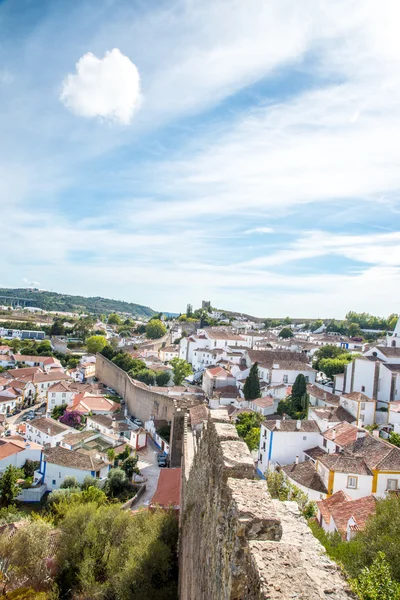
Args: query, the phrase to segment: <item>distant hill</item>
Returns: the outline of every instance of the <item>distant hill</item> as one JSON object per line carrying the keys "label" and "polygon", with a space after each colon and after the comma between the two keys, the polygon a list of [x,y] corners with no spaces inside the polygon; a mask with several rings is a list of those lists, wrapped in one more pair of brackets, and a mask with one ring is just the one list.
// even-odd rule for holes
{"label": "distant hill", "polygon": [[[11,298],[16,297],[28,300],[28,305],[50,311],[55,311],[78,312],[80,311],[98,314],[106,314],[114,312],[121,312],[128,313],[137,318],[148,318],[154,315],[155,311],[148,307],[134,303],[97,297],[90,297],[76,296],[46,291],[31,289],[16,289],[0,288],[0,304],[11,304]],[[6,300],[10,297],[10,301]]]}

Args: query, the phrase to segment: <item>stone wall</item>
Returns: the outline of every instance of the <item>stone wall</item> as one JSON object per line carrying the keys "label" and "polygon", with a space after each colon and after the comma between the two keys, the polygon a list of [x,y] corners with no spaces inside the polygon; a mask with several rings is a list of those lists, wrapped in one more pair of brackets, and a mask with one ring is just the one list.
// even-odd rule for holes
{"label": "stone wall", "polygon": [[175,401],[169,396],[153,392],[145,385],[140,382],[136,382],[130,378],[128,374],[113,363],[100,354],[97,354],[96,365],[96,376],[99,381],[112,388],[120,395],[124,398],[129,414],[134,416],[144,422],[148,421],[152,416],[157,420],[166,420],[171,422],[171,432],[170,441],[171,463],[171,467],[181,467],[183,432],[183,423],[185,410],[177,407]]}
{"label": "stone wall", "polygon": [[319,542],[315,539],[294,503],[281,503],[270,498],[264,481],[254,480],[254,463],[245,443],[239,439],[235,427],[229,423],[226,411],[211,411],[200,440],[195,443],[193,453],[191,440],[194,436],[188,428],[184,435],[186,443],[183,458],[183,468],[180,555],[180,600],[290,600],[344,600],[352,597],[336,565],[329,560]]}

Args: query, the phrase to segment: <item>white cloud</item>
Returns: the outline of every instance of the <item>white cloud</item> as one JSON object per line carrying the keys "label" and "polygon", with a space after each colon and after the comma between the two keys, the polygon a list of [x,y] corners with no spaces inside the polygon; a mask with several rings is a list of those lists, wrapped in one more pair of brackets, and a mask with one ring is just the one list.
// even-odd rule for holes
{"label": "white cloud", "polygon": [[135,112],[139,108],[141,100],[140,78],[138,70],[134,63],[118,49],[114,49],[106,52],[104,58],[100,59],[90,52],[82,56],[76,64],[76,74],[68,74],[63,82],[60,97],[61,102],[69,109],[77,115],[85,117],[98,117],[115,121],[127,126],[130,123]]}
{"label": "white cloud", "polygon": [[249,229],[244,232],[246,234],[260,233],[264,233],[268,234],[270,233],[274,233],[275,230],[273,228],[269,227],[258,227],[250,229]]}

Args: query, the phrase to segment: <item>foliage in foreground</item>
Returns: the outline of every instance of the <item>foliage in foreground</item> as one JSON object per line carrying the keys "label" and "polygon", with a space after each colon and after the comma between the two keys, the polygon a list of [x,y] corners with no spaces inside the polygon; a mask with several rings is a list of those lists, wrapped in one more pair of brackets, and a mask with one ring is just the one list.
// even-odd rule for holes
{"label": "foliage in foreground", "polygon": [[260,414],[252,412],[253,413],[241,413],[237,418],[236,425],[236,429],[239,436],[244,440],[248,447],[250,451],[258,449],[260,438],[260,426],[263,418]]}

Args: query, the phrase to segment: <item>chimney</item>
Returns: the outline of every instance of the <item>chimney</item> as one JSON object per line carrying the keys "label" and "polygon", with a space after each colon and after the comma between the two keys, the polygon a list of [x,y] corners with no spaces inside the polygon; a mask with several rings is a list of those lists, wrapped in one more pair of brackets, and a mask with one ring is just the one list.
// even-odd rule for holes
{"label": "chimney", "polygon": [[47,430],[48,435],[51,435],[51,429],[50,426]]}
{"label": "chimney", "polygon": [[296,428],[297,430],[301,430],[301,420],[297,420],[296,423]]}
{"label": "chimney", "polygon": [[377,429],[373,430],[372,433],[373,437],[379,438],[380,437],[379,434],[379,430]]}
{"label": "chimney", "polygon": [[29,443],[25,443],[25,449],[29,449],[30,448],[30,444]]}
{"label": "chimney", "polygon": [[280,430],[281,426],[281,422],[282,421],[278,420],[276,422],[276,429],[279,430]]}
{"label": "chimney", "polygon": [[360,418],[357,422],[357,426],[358,428],[362,428],[363,427],[363,423],[361,419]]}
{"label": "chimney", "polygon": [[335,441],[336,435],[336,429],[333,429],[332,436],[332,441]]}
{"label": "chimney", "polygon": [[300,456],[296,455],[295,464],[298,465],[299,461],[299,457]]}
{"label": "chimney", "polygon": [[117,423],[115,417],[113,417],[112,420],[112,427],[113,429],[117,428]]}

